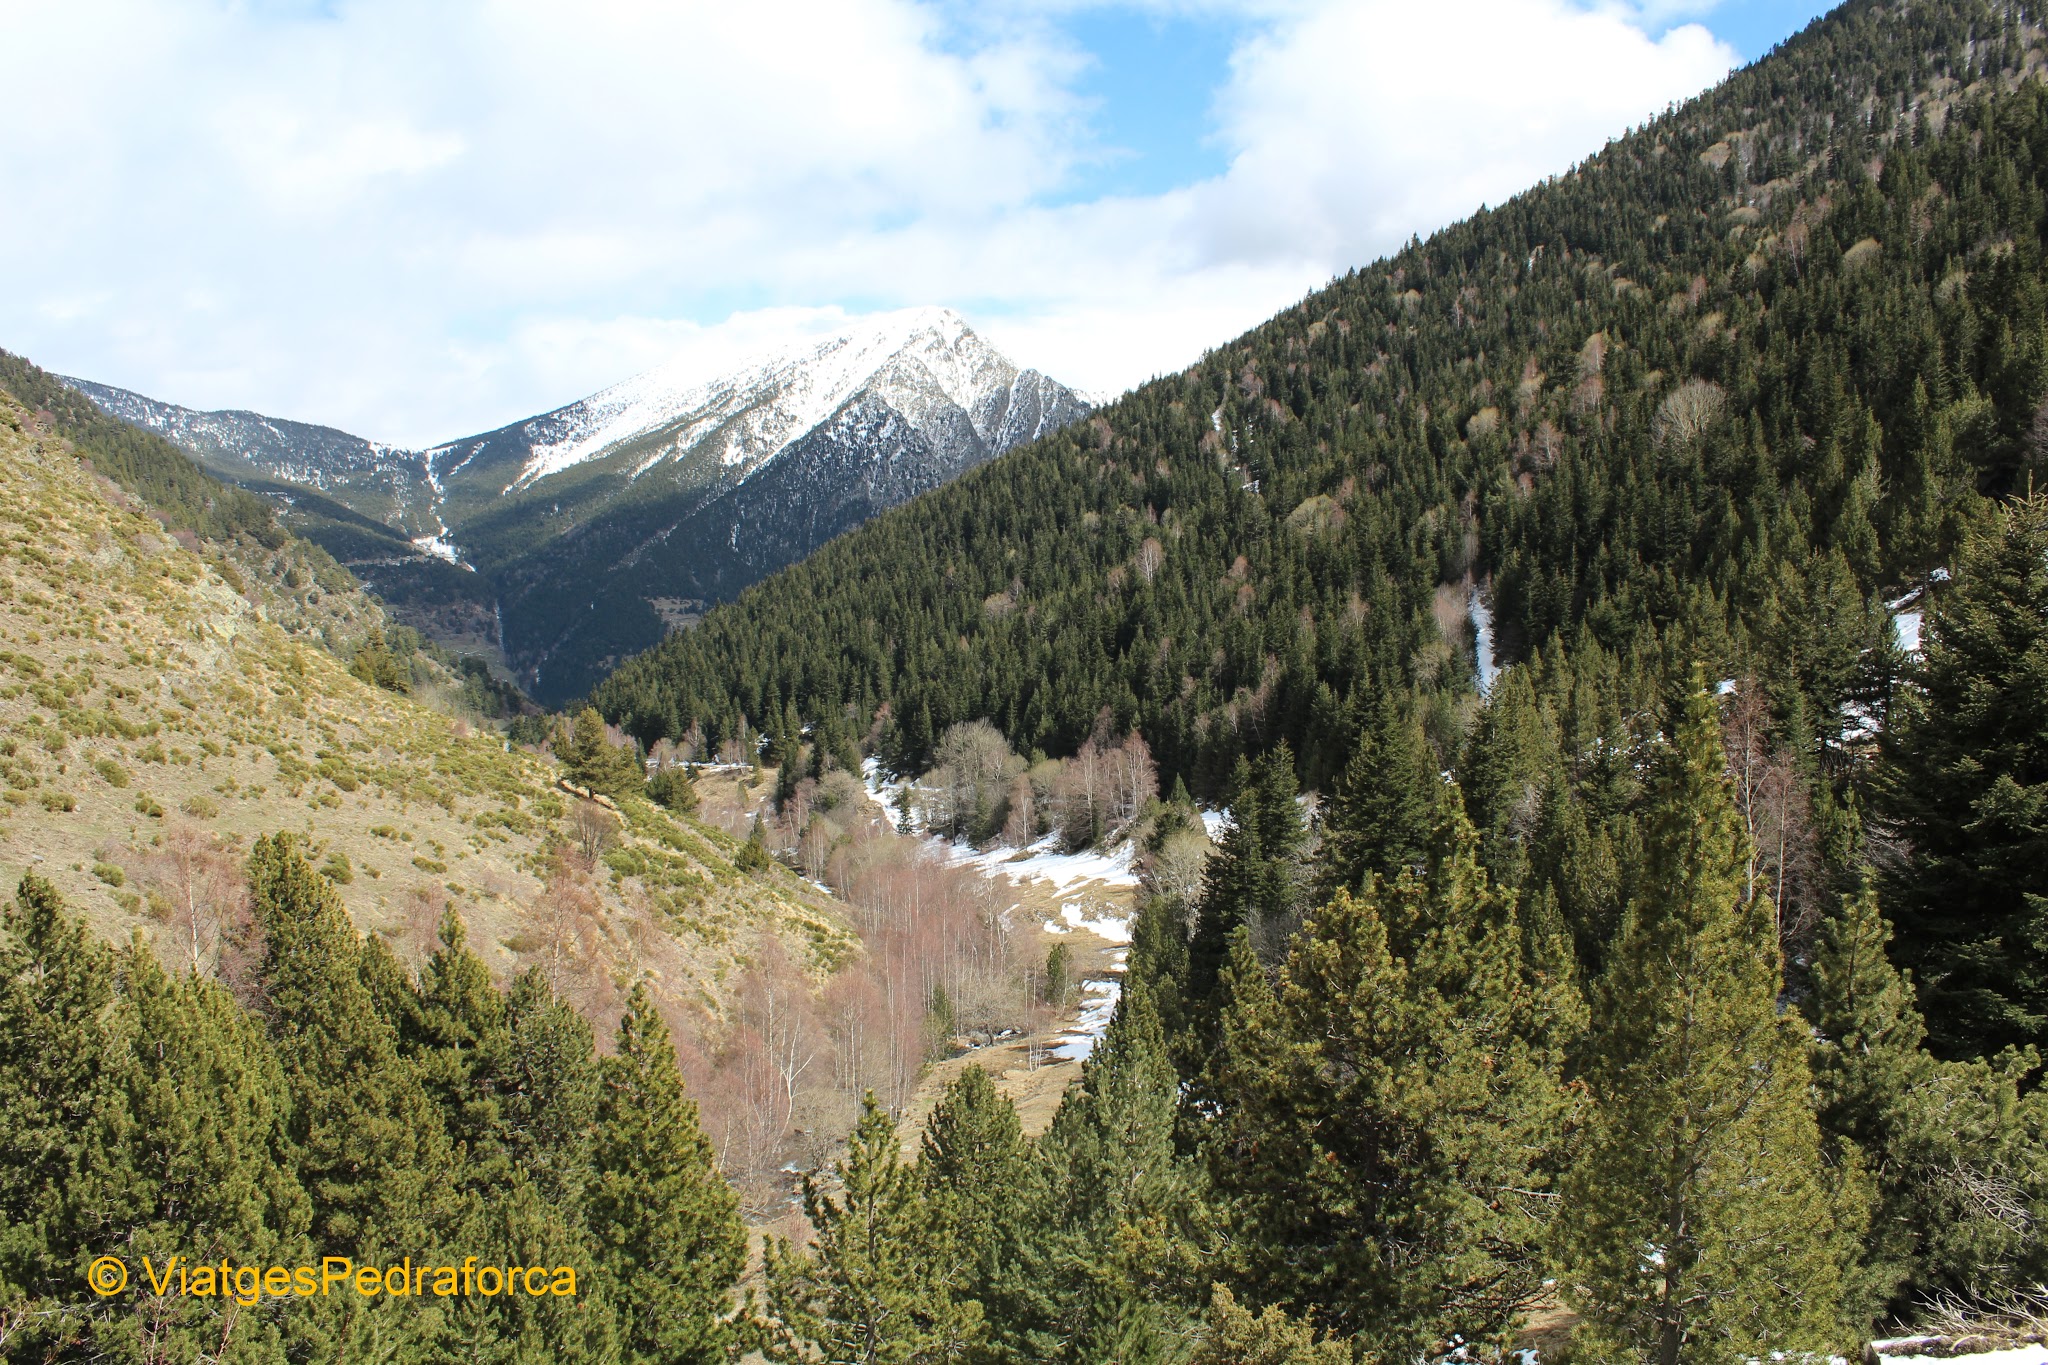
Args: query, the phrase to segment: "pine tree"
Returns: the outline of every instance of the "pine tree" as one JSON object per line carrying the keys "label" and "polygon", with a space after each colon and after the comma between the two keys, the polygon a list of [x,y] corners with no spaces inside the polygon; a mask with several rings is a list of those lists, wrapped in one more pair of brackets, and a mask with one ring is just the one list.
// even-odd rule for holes
{"label": "pine tree", "polygon": [[767,1252],[768,1354],[771,1360],[836,1365],[930,1365],[978,1360],[983,1329],[981,1307],[962,1293],[970,1275],[968,1258],[952,1237],[952,1219],[934,1205],[916,1171],[903,1163],[894,1123],[869,1092],[843,1158],[835,1163],[836,1197],[813,1175],[804,1180],[804,1205],[816,1238],[809,1252],[794,1251],[787,1241],[772,1242]]}
{"label": "pine tree", "polygon": [[94,1158],[68,1188],[90,1248],[117,1249],[131,1267],[132,1300],[113,1299],[101,1307],[116,1310],[96,1326],[92,1350],[116,1358],[198,1358],[212,1355],[229,1339],[246,1359],[285,1358],[298,1324],[273,1315],[242,1315],[224,1299],[151,1292],[143,1259],[160,1269],[179,1257],[188,1263],[217,1247],[241,1264],[307,1264],[309,1204],[294,1175],[295,1155],[285,1129],[290,1101],[284,1077],[257,1022],[217,983],[194,976],[172,982],[139,940],[122,954],[122,992],[109,1023],[109,1077],[121,1100],[105,1110],[93,1136]]}
{"label": "pine tree", "polygon": [[[108,1077],[101,1015],[114,995],[113,956],[82,922],[68,915],[56,887],[32,873],[24,878],[4,912],[8,939],[0,939],[0,1314],[13,1314],[75,1301],[87,1261],[101,1252],[85,1247],[66,1194],[95,1158],[94,1146],[119,1102]],[[22,1319],[20,1352],[36,1349],[55,1357],[85,1329],[59,1317]]]}
{"label": "pine tree", "polygon": [[400,1057],[395,1030],[380,1013],[362,972],[366,954],[331,884],[309,865],[292,836],[280,834],[257,840],[249,864],[256,914],[266,944],[259,976],[274,1044],[292,1096],[290,1133],[299,1156],[301,1179],[312,1201],[312,1235],[317,1246],[372,1255],[390,1249],[410,1254],[430,1245],[430,1234],[441,1219],[450,1159],[441,1120],[413,1068]]}
{"label": "pine tree", "polygon": [[917,1169],[935,1208],[951,1221],[947,1234],[965,1255],[968,1268],[959,1293],[982,1304],[991,1360],[1022,1359],[1012,1329],[1026,1314],[1019,1304],[1020,1246],[1026,1234],[1021,1224],[1031,1194],[1034,1175],[1031,1147],[1023,1135],[1015,1108],[979,1065],[971,1065],[947,1085],[924,1128]]}
{"label": "pine tree", "polygon": [[1361,899],[1341,891],[1306,921],[1274,985],[1242,939],[1228,969],[1222,1039],[1203,1091],[1214,1111],[1200,1133],[1210,1177],[1237,1237],[1228,1257],[1237,1285],[1247,1294],[1313,1318],[1391,1358],[1433,1354],[1457,1337],[1474,1342],[1502,1339],[1519,1311],[1543,1291],[1539,1249],[1547,1205],[1542,1161],[1562,1117],[1556,1042],[1527,975],[1513,909],[1478,865],[1476,835],[1446,788],[1424,877],[1406,872],[1391,886],[1373,882]]}
{"label": "pine tree", "polygon": [[1698,685],[1684,701],[1674,740],[1661,757],[1642,885],[1596,999],[1587,1081],[1594,1106],[1581,1155],[1564,1183],[1557,1244],[1567,1299],[1584,1315],[1593,1339],[1636,1359],[1668,1365],[1834,1347],[1843,1328],[1844,1266],[1866,1219],[1859,1186],[1825,1169],[1802,1028],[1778,1008],[1781,966],[1769,905],[1747,883],[1743,829],[1730,792],[1713,699]]}
{"label": "pine tree", "polygon": [[1421,730],[1398,694],[1378,693],[1365,704],[1355,747],[1324,814],[1319,882],[1325,899],[1339,889],[1359,892],[1368,873],[1390,881],[1403,869],[1423,865],[1431,827],[1432,793],[1440,783],[1436,765]]}
{"label": "pine tree", "polygon": [[2019,1094],[2027,1063],[1941,1062],[1923,1049],[1925,1031],[1908,980],[1886,957],[1890,933],[1870,887],[1845,898],[1838,913],[1822,927],[1814,969],[1815,1077],[1824,1129],[1853,1144],[1874,1177],[1878,1200],[1860,1263],[1855,1304],[1868,1317],[1945,1295],[1986,1297],[2022,1289],[2048,1274],[2048,1249],[2029,1233],[2048,1213],[2048,1096]]}
{"label": "pine tree", "polygon": [[1297,803],[1292,754],[1284,744],[1255,762],[1239,759],[1232,782],[1231,824],[1208,868],[1196,924],[1189,949],[1188,1001],[1206,1001],[1213,991],[1230,942],[1240,925],[1248,927],[1261,951],[1275,955],[1291,933],[1300,910],[1304,873],[1299,859],[1307,836]]}
{"label": "pine tree", "polygon": [[737,1197],[718,1173],[715,1156],[698,1123],[696,1104],[686,1097],[667,1028],[644,984],[636,984],[617,1032],[615,1055],[603,1062],[588,1207],[608,1297],[619,1314],[624,1359],[637,1363],[722,1361],[734,1339],[727,1299],[745,1263],[745,1231],[737,1212]]}
{"label": "pine tree", "polygon": [[460,1176],[465,1182],[500,1179],[509,1162],[498,1104],[502,1073],[509,1064],[510,1036],[505,1022],[505,998],[491,986],[487,967],[466,945],[466,929],[452,908],[445,911],[439,933],[441,947],[423,968],[415,997],[416,1022],[405,1042],[420,1071],[422,1082],[439,1103],[450,1140],[460,1148]]}
{"label": "pine tree", "polygon": [[746,841],[741,847],[734,863],[743,871],[758,872],[768,870],[772,861],[766,845],[765,830],[761,817],[756,814]]}
{"label": "pine tree", "polygon": [[1460,768],[1460,783],[1473,824],[1479,830],[1482,861],[1498,882],[1519,886],[1528,863],[1528,844],[1538,825],[1543,778],[1558,767],[1549,721],[1533,689],[1528,669],[1516,665],[1504,671],[1492,688],[1467,745]]}
{"label": "pine tree", "polygon": [[1064,942],[1056,942],[1048,952],[1045,964],[1045,978],[1042,990],[1043,1002],[1057,1010],[1064,1009],[1073,990],[1073,975],[1070,950]]}
{"label": "pine tree", "polygon": [[1341,1341],[1321,1339],[1310,1326],[1294,1320],[1272,1304],[1256,1316],[1239,1304],[1226,1286],[1215,1285],[1199,1343],[1189,1365],[1352,1365],[1353,1351]]}
{"label": "pine tree", "polygon": [[644,791],[646,780],[643,765],[631,745],[612,745],[603,718],[594,708],[584,707],[557,740],[557,751],[571,780],[593,791],[617,800]]}
{"label": "pine tree", "polygon": [[535,967],[515,979],[507,1000],[506,1020],[510,1041],[501,1097],[504,1131],[518,1164],[552,1206],[574,1211],[580,1221],[590,1178],[589,1153],[594,1134],[599,1088],[599,1067],[590,1024],[568,1004],[555,997],[540,968]]}
{"label": "pine tree", "polygon": [[648,779],[647,794],[650,800],[673,813],[686,815],[696,813],[699,803],[699,795],[694,781],[686,769],[672,766],[661,769]]}
{"label": "pine tree", "polygon": [[[464,926],[452,910],[444,914],[439,949],[423,968],[402,1039],[404,1050],[437,1105],[453,1151],[445,1241],[494,1264],[591,1265],[595,1246],[583,1231],[581,1201],[552,1201],[530,1171],[521,1168],[508,1105],[520,1078],[505,996],[492,987],[485,964],[467,948]],[[602,1358],[613,1344],[613,1314],[584,1310],[557,1298],[518,1295],[494,1303],[465,1298],[450,1303],[430,1345],[446,1354],[483,1359],[509,1350],[518,1342],[560,1361]]]}
{"label": "pine tree", "polygon": [[1179,1083],[1148,989],[1130,980],[1111,1023],[1038,1145],[1044,1169],[1025,1247],[1031,1294],[1023,1337],[1030,1358],[1083,1364],[1110,1359],[1132,1365],[1168,1359],[1184,1315],[1160,1289],[1174,1280],[1195,1198],[1194,1173],[1175,1150],[1175,1127]]}
{"label": "pine tree", "polygon": [[1896,930],[1894,954],[1914,975],[1933,1048],[1949,1058],[1990,1057],[2008,1045],[2048,1045],[2048,703],[2048,496],[2036,494],[2003,507],[1994,526],[1968,539],[1949,588],[1937,594],[1923,630],[1924,659],[1896,704],[1881,740],[1882,763],[1877,788],[1879,816],[1907,851],[1887,871],[1884,900]]}
{"label": "pine tree", "polygon": [[388,646],[382,629],[373,629],[358,649],[350,665],[350,673],[367,684],[406,695],[411,692],[411,673],[407,661],[400,658]]}
{"label": "pine tree", "polygon": [[1189,945],[1185,910],[1173,900],[1160,894],[1143,898],[1131,926],[1132,935],[1126,963],[1128,979],[1147,981],[1153,1005],[1170,1048],[1188,1036],[1183,991],[1188,971]]}

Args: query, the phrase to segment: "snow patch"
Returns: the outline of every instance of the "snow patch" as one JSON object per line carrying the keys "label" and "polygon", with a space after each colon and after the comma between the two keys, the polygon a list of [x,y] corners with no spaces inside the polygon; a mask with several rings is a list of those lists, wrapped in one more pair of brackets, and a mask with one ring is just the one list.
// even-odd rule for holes
{"label": "snow patch", "polygon": [[1091,979],[1081,983],[1081,1010],[1075,1025],[1052,1047],[1053,1055],[1064,1059],[1082,1061],[1087,1059],[1106,1032],[1122,993],[1122,983],[1112,980]]}
{"label": "snow patch", "polygon": [[1118,944],[1128,944],[1132,937],[1129,920],[1122,916],[1089,915],[1090,909],[1101,910],[1103,906],[1082,901],[1066,901],[1060,906],[1060,922],[1049,922],[1046,927],[1050,932],[1063,933],[1069,928],[1077,929],[1093,934],[1107,942]]}
{"label": "snow patch", "polygon": [[1893,617],[1893,630],[1899,649],[1908,654],[1919,654],[1922,648],[1923,613],[1918,610],[1896,612]]}
{"label": "snow patch", "polygon": [[1128,843],[1107,854],[1092,849],[1076,853],[1058,853],[1058,835],[1049,835],[1021,851],[1001,845],[988,851],[978,850],[964,840],[938,846],[939,855],[948,863],[975,868],[990,876],[1001,875],[1016,883],[1031,881],[1051,882],[1062,894],[1077,883],[1097,882],[1112,886],[1137,886],[1138,880],[1132,866],[1134,851]]}
{"label": "snow patch", "polygon": [[909,779],[887,777],[878,759],[871,757],[864,760],[862,766],[863,783],[870,800],[883,809],[893,823],[898,817],[902,795],[910,785]]}
{"label": "snow patch", "polygon": [[1890,1365],[1955,1365],[1962,1361],[1966,1365],[2048,1365],[2048,1344],[2032,1344],[1953,1357],[1941,1357],[1923,1354],[1893,1354],[1883,1349],[1889,1342],[1873,1342],[1880,1359]]}
{"label": "snow patch", "polygon": [[451,564],[473,572],[475,568],[461,558],[456,546],[446,538],[447,530],[445,525],[437,535],[414,538],[411,543],[422,552],[442,559]]}
{"label": "snow patch", "polygon": [[1468,617],[1473,627],[1475,635],[1477,669],[1481,695],[1488,692],[1500,671],[1495,662],[1491,613],[1480,591],[1475,588],[1468,595]]}

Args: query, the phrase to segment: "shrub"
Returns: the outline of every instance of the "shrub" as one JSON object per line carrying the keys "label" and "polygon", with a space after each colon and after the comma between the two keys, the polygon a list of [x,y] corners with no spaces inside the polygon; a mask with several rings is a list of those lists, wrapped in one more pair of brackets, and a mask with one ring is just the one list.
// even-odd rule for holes
{"label": "shrub", "polygon": [[647,782],[647,795],[656,803],[673,812],[685,814],[694,813],[698,806],[698,796],[694,782],[683,768],[671,767],[660,770]]}

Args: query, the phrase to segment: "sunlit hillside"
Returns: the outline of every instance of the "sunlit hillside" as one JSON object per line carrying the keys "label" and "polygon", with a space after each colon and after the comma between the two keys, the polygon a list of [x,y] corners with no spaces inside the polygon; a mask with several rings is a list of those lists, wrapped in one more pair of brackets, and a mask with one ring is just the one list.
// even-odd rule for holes
{"label": "sunlit hillside", "polygon": [[343,581],[323,591],[294,543],[270,550],[246,539],[228,548],[171,532],[11,400],[0,411],[0,764],[6,784],[0,867],[41,872],[116,942],[141,928],[168,962],[232,954],[238,862],[254,836],[283,829],[302,835],[362,929],[388,937],[404,956],[426,950],[447,906],[468,921],[472,944],[497,974],[538,962],[552,967],[601,1014],[625,979],[649,969],[675,1001],[716,1002],[718,981],[767,929],[781,935],[798,958],[821,966],[844,957],[852,941],[824,898],[789,872],[739,873],[731,836],[635,800],[621,816],[560,789],[552,763],[409,697],[362,682],[320,642],[323,634],[367,634],[378,608]]}

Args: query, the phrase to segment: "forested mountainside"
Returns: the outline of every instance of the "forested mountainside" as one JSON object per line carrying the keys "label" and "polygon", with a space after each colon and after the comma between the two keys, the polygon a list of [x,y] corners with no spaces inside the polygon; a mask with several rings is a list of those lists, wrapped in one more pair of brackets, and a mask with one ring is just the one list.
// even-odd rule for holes
{"label": "forested mountainside", "polygon": [[1708,657],[1724,676],[1758,671],[1781,715],[1839,747],[1853,702],[1882,704],[1883,598],[1916,587],[1991,499],[2021,485],[2043,384],[2043,118],[2037,29],[2019,8],[1986,4],[1852,3],[1718,89],[1612,144],[1571,173],[1343,279],[1204,360],[845,538],[620,670],[598,693],[605,712],[648,738],[701,725],[716,739],[793,701],[806,719],[844,706],[863,721],[889,707],[889,758],[914,769],[948,723],[990,715],[1021,751],[1072,752],[1106,706],[1198,793],[1221,794],[1237,757],[1286,738],[1325,787],[1357,697],[1414,689],[1441,747],[1474,680],[1465,587],[1491,603],[1502,661],[1571,660],[1624,715],[1639,677],[1675,653]]}
{"label": "forested mountainside", "polygon": [[691,366],[667,365],[545,414],[424,450],[401,450],[329,429],[241,412],[197,412],[86,380],[65,380],[113,415],[170,438],[217,473],[278,503],[290,528],[330,550],[408,624],[452,645],[499,653],[534,694],[554,705],[588,690],[611,665],[855,525],[997,454],[1084,416],[1088,405],[1064,386],[997,353],[949,309],[910,309],[863,319],[840,335],[743,360],[709,380]]}
{"label": "forested mountainside", "polygon": [[[815,1029],[822,995],[855,1037],[834,1056],[835,1082],[905,1097],[928,1045],[917,983],[935,971],[957,986],[986,936],[984,917],[909,849],[882,847],[841,884],[912,891],[925,911],[915,934],[875,925],[726,826],[695,817],[698,787],[679,766],[649,775],[634,748],[587,710],[536,749],[515,746],[474,706],[473,684],[409,641],[331,560],[281,531],[264,503],[221,485],[164,442],[80,408],[24,408],[13,392],[62,401],[25,362],[7,369],[0,415],[0,862],[18,882],[0,909],[0,1360],[712,1360],[735,1338],[728,1293],[746,1258],[741,1196],[786,1200],[790,1113],[763,1078],[792,1017]],[[424,1277],[371,1301],[351,1278],[325,1302],[261,1286],[269,1267],[330,1269],[329,1255]],[[700,1122],[678,1055],[726,1096]],[[744,771],[719,784],[742,799],[757,780]],[[1005,962],[1003,988],[1023,998],[1027,979]],[[541,720],[524,714],[508,732],[539,739]]]}
{"label": "forested mountainside", "polygon": [[[608,717],[646,738],[717,747],[760,731],[828,777],[851,734],[899,772],[957,784],[957,756],[993,745],[994,793],[971,823],[1038,831],[1034,758],[1093,754],[1134,728],[1167,783],[1229,807],[1229,828],[1197,886],[1153,876],[1111,1033],[1042,1139],[970,1076],[940,1105],[913,1175],[879,1116],[861,1123],[836,1176],[807,1190],[815,1246],[770,1257],[770,1337],[790,1361],[865,1331],[938,1354],[1006,1360],[1414,1360],[1503,1350],[1532,1312],[1562,1301],[1572,1357],[1686,1363],[1847,1351],[1864,1335],[2003,1304],[2002,1341],[2038,1341],[2048,1254],[2048,972],[2048,506],[2033,486],[2048,446],[2048,110],[2042,27],[2025,6],[1969,0],[1854,0],[1761,62],[1529,193],[1348,276],[1201,362],[858,530],[619,670],[594,696]],[[1196,812],[1178,795],[1153,811],[1151,846]],[[886,1267],[862,1259],[877,1235],[922,1251]]]}

